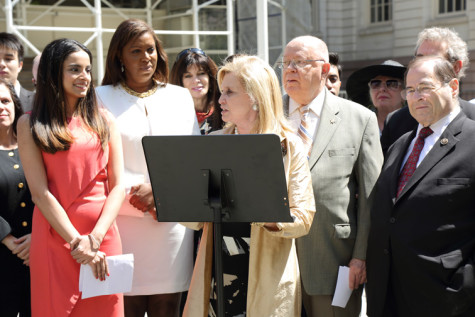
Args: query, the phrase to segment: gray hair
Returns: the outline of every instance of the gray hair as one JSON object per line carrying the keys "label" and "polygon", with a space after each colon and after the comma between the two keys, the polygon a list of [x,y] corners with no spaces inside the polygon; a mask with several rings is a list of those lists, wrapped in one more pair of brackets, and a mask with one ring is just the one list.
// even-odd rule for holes
{"label": "gray hair", "polygon": [[458,75],[459,80],[465,76],[465,71],[468,67],[469,63],[469,58],[468,54],[467,43],[463,40],[460,37],[456,31],[448,28],[436,27],[432,27],[425,29],[419,33],[417,42],[416,47],[416,53],[420,45],[425,41],[429,41],[445,43],[447,44],[447,50],[445,58],[452,63],[459,61],[463,63]]}

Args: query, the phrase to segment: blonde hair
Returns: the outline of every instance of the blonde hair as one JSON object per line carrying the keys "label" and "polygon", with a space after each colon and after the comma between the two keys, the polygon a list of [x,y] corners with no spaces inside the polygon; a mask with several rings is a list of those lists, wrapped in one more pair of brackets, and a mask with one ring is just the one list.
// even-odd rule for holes
{"label": "blonde hair", "polygon": [[[265,62],[256,56],[243,55],[237,56],[230,61],[224,64],[220,69],[217,76],[219,86],[221,87],[225,75],[231,73],[238,79],[245,91],[258,107],[258,118],[252,132],[260,134],[269,133],[280,135],[285,131],[290,132],[287,121],[284,116],[282,98],[279,81],[273,69]],[[234,124],[227,124],[228,127]]]}

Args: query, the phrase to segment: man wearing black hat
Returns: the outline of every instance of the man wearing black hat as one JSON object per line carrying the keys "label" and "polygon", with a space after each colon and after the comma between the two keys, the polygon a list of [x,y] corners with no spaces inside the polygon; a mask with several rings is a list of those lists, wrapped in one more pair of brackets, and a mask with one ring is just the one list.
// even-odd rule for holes
{"label": "man wearing black hat", "polygon": [[388,114],[404,106],[404,100],[402,99],[401,92],[403,88],[403,79],[406,68],[401,64],[392,60],[388,60],[379,65],[372,65],[358,70],[351,74],[347,81],[346,88],[349,98],[354,101],[363,105],[368,106],[372,105],[375,108],[378,121],[378,126],[382,132],[385,120]]}
{"label": "man wearing black hat", "polygon": [[[465,75],[465,71],[468,67],[469,61],[467,46],[466,42],[462,40],[456,32],[447,28],[432,27],[425,29],[419,33],[415,52],[415,56],[427,56],[429,55],[440,56],[451,62],[457,75],[459,82]],[[388,115],[381,137],[381,142],[383,153],[386,153],[390,146],[400,137],[407,132],[415,129],[417,125],[417,121],[411,116],[407,107],[405,107]],[[471,119],[475,119],[475,105],[459,98],[460,107],[467,117]]]}

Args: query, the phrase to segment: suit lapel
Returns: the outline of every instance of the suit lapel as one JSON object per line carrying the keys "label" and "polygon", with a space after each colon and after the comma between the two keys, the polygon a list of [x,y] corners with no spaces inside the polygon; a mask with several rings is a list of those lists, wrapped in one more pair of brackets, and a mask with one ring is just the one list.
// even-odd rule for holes
{"label": "suit lapel", "polygon": [[436,142],[433,147],[416,169],[414,173],[403,189],[396,202],[404,196],[407,191],[408,191],[436,165],[442,158],[446,156],[459,140],[456,136],[461,132],[463,123],[466,117],[461,111],[458,116],[450,123],[440,137]]}
{"label": "suit lapel", "polygon": [[[310,169],[314,168],[313,167],[321,156],[334,134],[341,122],[341,118],[338,116],[339,112],[339,105],[338,98],[333,96],[326,89],[324,90],[325,96],[321,116],[318,125],[317,132],[314,137],[312,149],[309,160]],[[331,99],[335,98],[335,100]]]}
{"label": "suit lapel", "polygon": [[289,97],[286,93],[283,97],[283,105],[284,115],[287,119],[289,116]]}

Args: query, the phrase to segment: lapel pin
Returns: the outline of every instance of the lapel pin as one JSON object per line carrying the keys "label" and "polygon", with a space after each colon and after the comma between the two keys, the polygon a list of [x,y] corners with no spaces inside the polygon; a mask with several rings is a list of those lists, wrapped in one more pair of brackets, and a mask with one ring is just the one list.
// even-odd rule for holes
{"label": "lapel pin", "polygon": [[333,117],[330,121],[331,124],[335,124],[336,122],[336,121]]}
{"label": "lapel pin", "polygon": [[448,139],[447,138],[443,138],[444,139],[441,139],[440,143],[442,144],[440,145],[444,145],[448,144]]}

